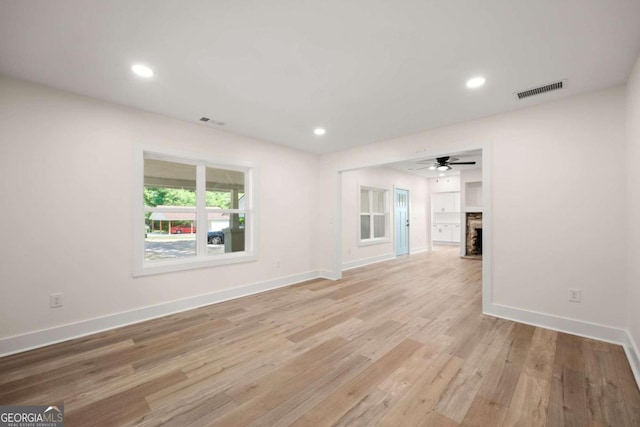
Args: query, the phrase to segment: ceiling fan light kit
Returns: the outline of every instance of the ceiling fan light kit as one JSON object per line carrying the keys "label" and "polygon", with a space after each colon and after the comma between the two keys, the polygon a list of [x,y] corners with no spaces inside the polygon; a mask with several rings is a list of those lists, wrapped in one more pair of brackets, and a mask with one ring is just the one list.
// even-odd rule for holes
{"label": "ceiling fan light kit", "polygon": [[[427,164],[433,162],[433,163],[428,166],[428,170],[437,170],[440,172],[444,172],[448,171],[452,169],[452,165],[474,165],[477,163],[475,161],[465,162],[458,162],[459,158],[446,156],[437,158],[434,163],[432,160],[422,160],[415,162],[419,165]],[[425,167],[414,169],[419,170],[427,168],[426,166]]]}

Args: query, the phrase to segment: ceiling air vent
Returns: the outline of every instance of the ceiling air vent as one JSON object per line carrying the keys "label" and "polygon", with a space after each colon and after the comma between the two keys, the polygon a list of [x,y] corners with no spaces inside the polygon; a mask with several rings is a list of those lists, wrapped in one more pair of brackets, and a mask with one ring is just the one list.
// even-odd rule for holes
{"label": "ceiling air vent", "polygon": [[557,90],[565,88],[567,84],[567,79],[552,83],[526,90],[514,93],[518,99],[522,99],[533,96],[548,92]]}
{"label": "ceiling air vent", "polygon": [[207,117],[203,117],[199,119],[199,120],[206,123],[209,122],[219,126],[223,126],[227,123],[220,121],[214,120]]}

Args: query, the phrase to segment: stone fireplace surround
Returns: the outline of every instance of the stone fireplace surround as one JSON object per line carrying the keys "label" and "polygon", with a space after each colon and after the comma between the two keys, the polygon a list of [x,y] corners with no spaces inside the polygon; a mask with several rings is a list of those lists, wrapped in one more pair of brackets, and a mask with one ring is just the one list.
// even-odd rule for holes
{"label": "stone fireplace surround", "polygon": [[482,256],[482,212],[468,212],[465,214],[466,228],[465,249],[466,256],[478,257]]}

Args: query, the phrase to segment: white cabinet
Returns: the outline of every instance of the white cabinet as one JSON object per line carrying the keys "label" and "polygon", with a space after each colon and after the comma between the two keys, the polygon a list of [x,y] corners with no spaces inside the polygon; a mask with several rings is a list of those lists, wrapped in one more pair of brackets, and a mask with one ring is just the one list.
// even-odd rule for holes
{"label": "white cabinet", "polygon": [[461,240],[461,230],[460,221],[461,203],[460,192],[444,192],[440,193],[433,193],[431,201],[432,203],[432,229],[431,238],[433,242],[446,243],[459,243]]}
{"label": "white cabinet", "polygon": [[461,228],[460,224],[454,224],[452,228],[452,236],[451,241],[456,243],[460,243],[461,241]]}
{"label": "white cabinet", "polygon": [[432,227],[432,240],[438,242],[448,242],[459,243],[461,240],[461,226],[458,224],[434,224]]}
{"label": "white cabinet", "polygon": [[434,224],[432,232],[432,240],[434,241],[447,242],[451,241],[452,237],[452,226],[449,224]]}
{"label": "white cabinet", "polygon": [[460,212],[460,192],[449,192],[447,193],[434,193],[432,196],[432,210],[434,214],[439,213],[449,213]]}

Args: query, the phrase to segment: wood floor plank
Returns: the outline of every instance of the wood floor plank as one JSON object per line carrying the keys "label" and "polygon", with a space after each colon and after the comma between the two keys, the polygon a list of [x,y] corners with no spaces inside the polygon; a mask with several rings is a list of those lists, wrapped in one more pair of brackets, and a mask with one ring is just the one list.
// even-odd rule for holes
{"label": "wood floor plank", "polygon": [[434,408],[443,390],[458,372],[463,360],[445,353],[440,356],[426,372],[416,380],[414,384],[407,390],[403,398],[387,412],[380,422],[380,426],[409,425],[418,425],[434,411]]}
{"label": "wood floor plank", "polygon": [[630,424],[636,426],[640,426],[640,393],[637,392],[638,388],[624,351],[619,345],[615,352],[613,352],[614,364],[618,377],[620,386],[624,397],[624,401]]}
{"label": "wood floor plank", "polygon": [[541,379],[546,381],[550,381],[553,373],[556,349],[557,332],[545,329],[536,328],[532,340],[523,368],[523,373],[527,375]]}
{"label": "wood floor plank", "polygon": [[95,420],[108,420],[109,424],[114,425],[121,425],[130,422],[144,414],[148,413],[150,409],[144,398],[147,394],[163,387],[183,381],[187,378],[182,371],[174,371],[122,391],[78,408],[67,408],[65,404],[65,422],[71,425],[95,425]]}
{"label": "wood floor plank", "polygon": [[147,427],[167,425],[207,425],[219,418],[225,413],[231,412],[237,405],[224,393],[219,393],[209,398],[201,399],[190,403],[181,400],[181,405],[167,406],[146,414],[142,417],[134,422],[135,425],[142,427]]}
{"label": "wood floor plank", "polygon": [[347,343],[347,341],[339,337],[335,337],[293,359],[284,365],[272,371],[268,374],[254,382],[238,387],[233,387],[226,390],[226,393],[238,404],[244,403],[251,400],[257,396],[285,386],[290,379],[305,371],[315,369],[316,365],[319,365],[324,357]]}
{"label": "wood floor plank", "polygon": [[505,407],[509,406],[527,356],[532,351],[529,351],[534,334],[535,329],[529,325],[517,324],[512,328],[507,340],[498,354],[493,364],[484,379],[481,387],[479,391],[479,395],[484,397],[491,401],[499,404]]}
{"label": "wood floor plank", "polygon": [[478,344],[470,356],[465,359],[458,374],[447,386],[440,397],[436,410],[440,413],[457,422],[462,422],[482,384],[483,380],[487,375],[505,341],[511,325],[500,325],[496,322],[496,327]]}
{"label": "wood floor plank", "polygon": [[286,338],[294,342],[299,342],[307,338],[346,321],[359,312],[359,308],[352,308],[332,316],[302,330],[288,336]]}
{"label": "wood floor plank", "polygon": [[481,427],[492,426],[499,427],[503,425],[507,412],[507,408],[499,404],[485,398],[479,395],[477,395],[467,413],[461,425],[467,427]]}
{"label": "wood floor plank", "polygon": [[573,370],[563,365],[555,364],[552,376],[551,391],[547,415],[547,426],[552,427],[560,426],[577,427],[588,425],[590,421],[586,395],[586,382],[583,372]]}
{"label": "wood floor plank", "polygon": [[279,427],[291,425],[295,421],[302,417],[304,414],[324,400],[340,386],[353,378],[360,373],[368,366],[371,361],[367,358],[358,354],[352,354],[332,364],[333,368],[331,372],[314,382],[309,382],[307,387],[294,395],[256,420],[251,424],[257,426],[266,426]]}
{"label": "wood floor plank", "polygon": [[583,372],[585,371],[584,362],[582,340],[580,337],[574,336],[564,333],[557,333],[555,363],[565,366],[573,370]]}
{"label": "wood floor plank", "polygon": [[393,398],[386,393],[374,388],[370,393],[367,394],[359,401],[346,413],[333,424],[335,427],[358,426],[371,426],[378,425],[378,421],[385,413],[389,407]]}
{"label": "wood floor plank", "polygon": [[543,380],[522,373],[519,380],[509,407],[504,424],[505,427],[518,426],[529,426],[533,427],[540,426],[544,426],[546,422],[548,402],[550,391],[550,382]]}
{"label": "wood floor plank", "polygon": [[38,404],[53,402],[64,404],[67,425],[131,425],[154,426],[164,425],[339,426],[538,426],[640,426],[640,394],[621,346],[524,325],[482,314],[481,262],[459,258],[456,247],[436,247],[434,251],[407,256],[344,272],[342,280],[314,280],[111,330],[0,359],[0,404]]}
{"label": "wood floor plank", "polygon": [[303,416],[293,425],[332,425],[368,394],[370,388],[375,387],[381,382],[417,350],[423,345],[413,340],[405,340],[353,379],[345,384],[325,400]]}
{"label": "wood floor plank", "polygon": [[591,346],[584,346],[583,351],[585,361],[586,375],[587,404],[590,414],[592,420],[606,425],[623,426],[627,426],[631,425],[626,408],[624,397],[614,362],[613,355],[609,352],[593,350]]}

